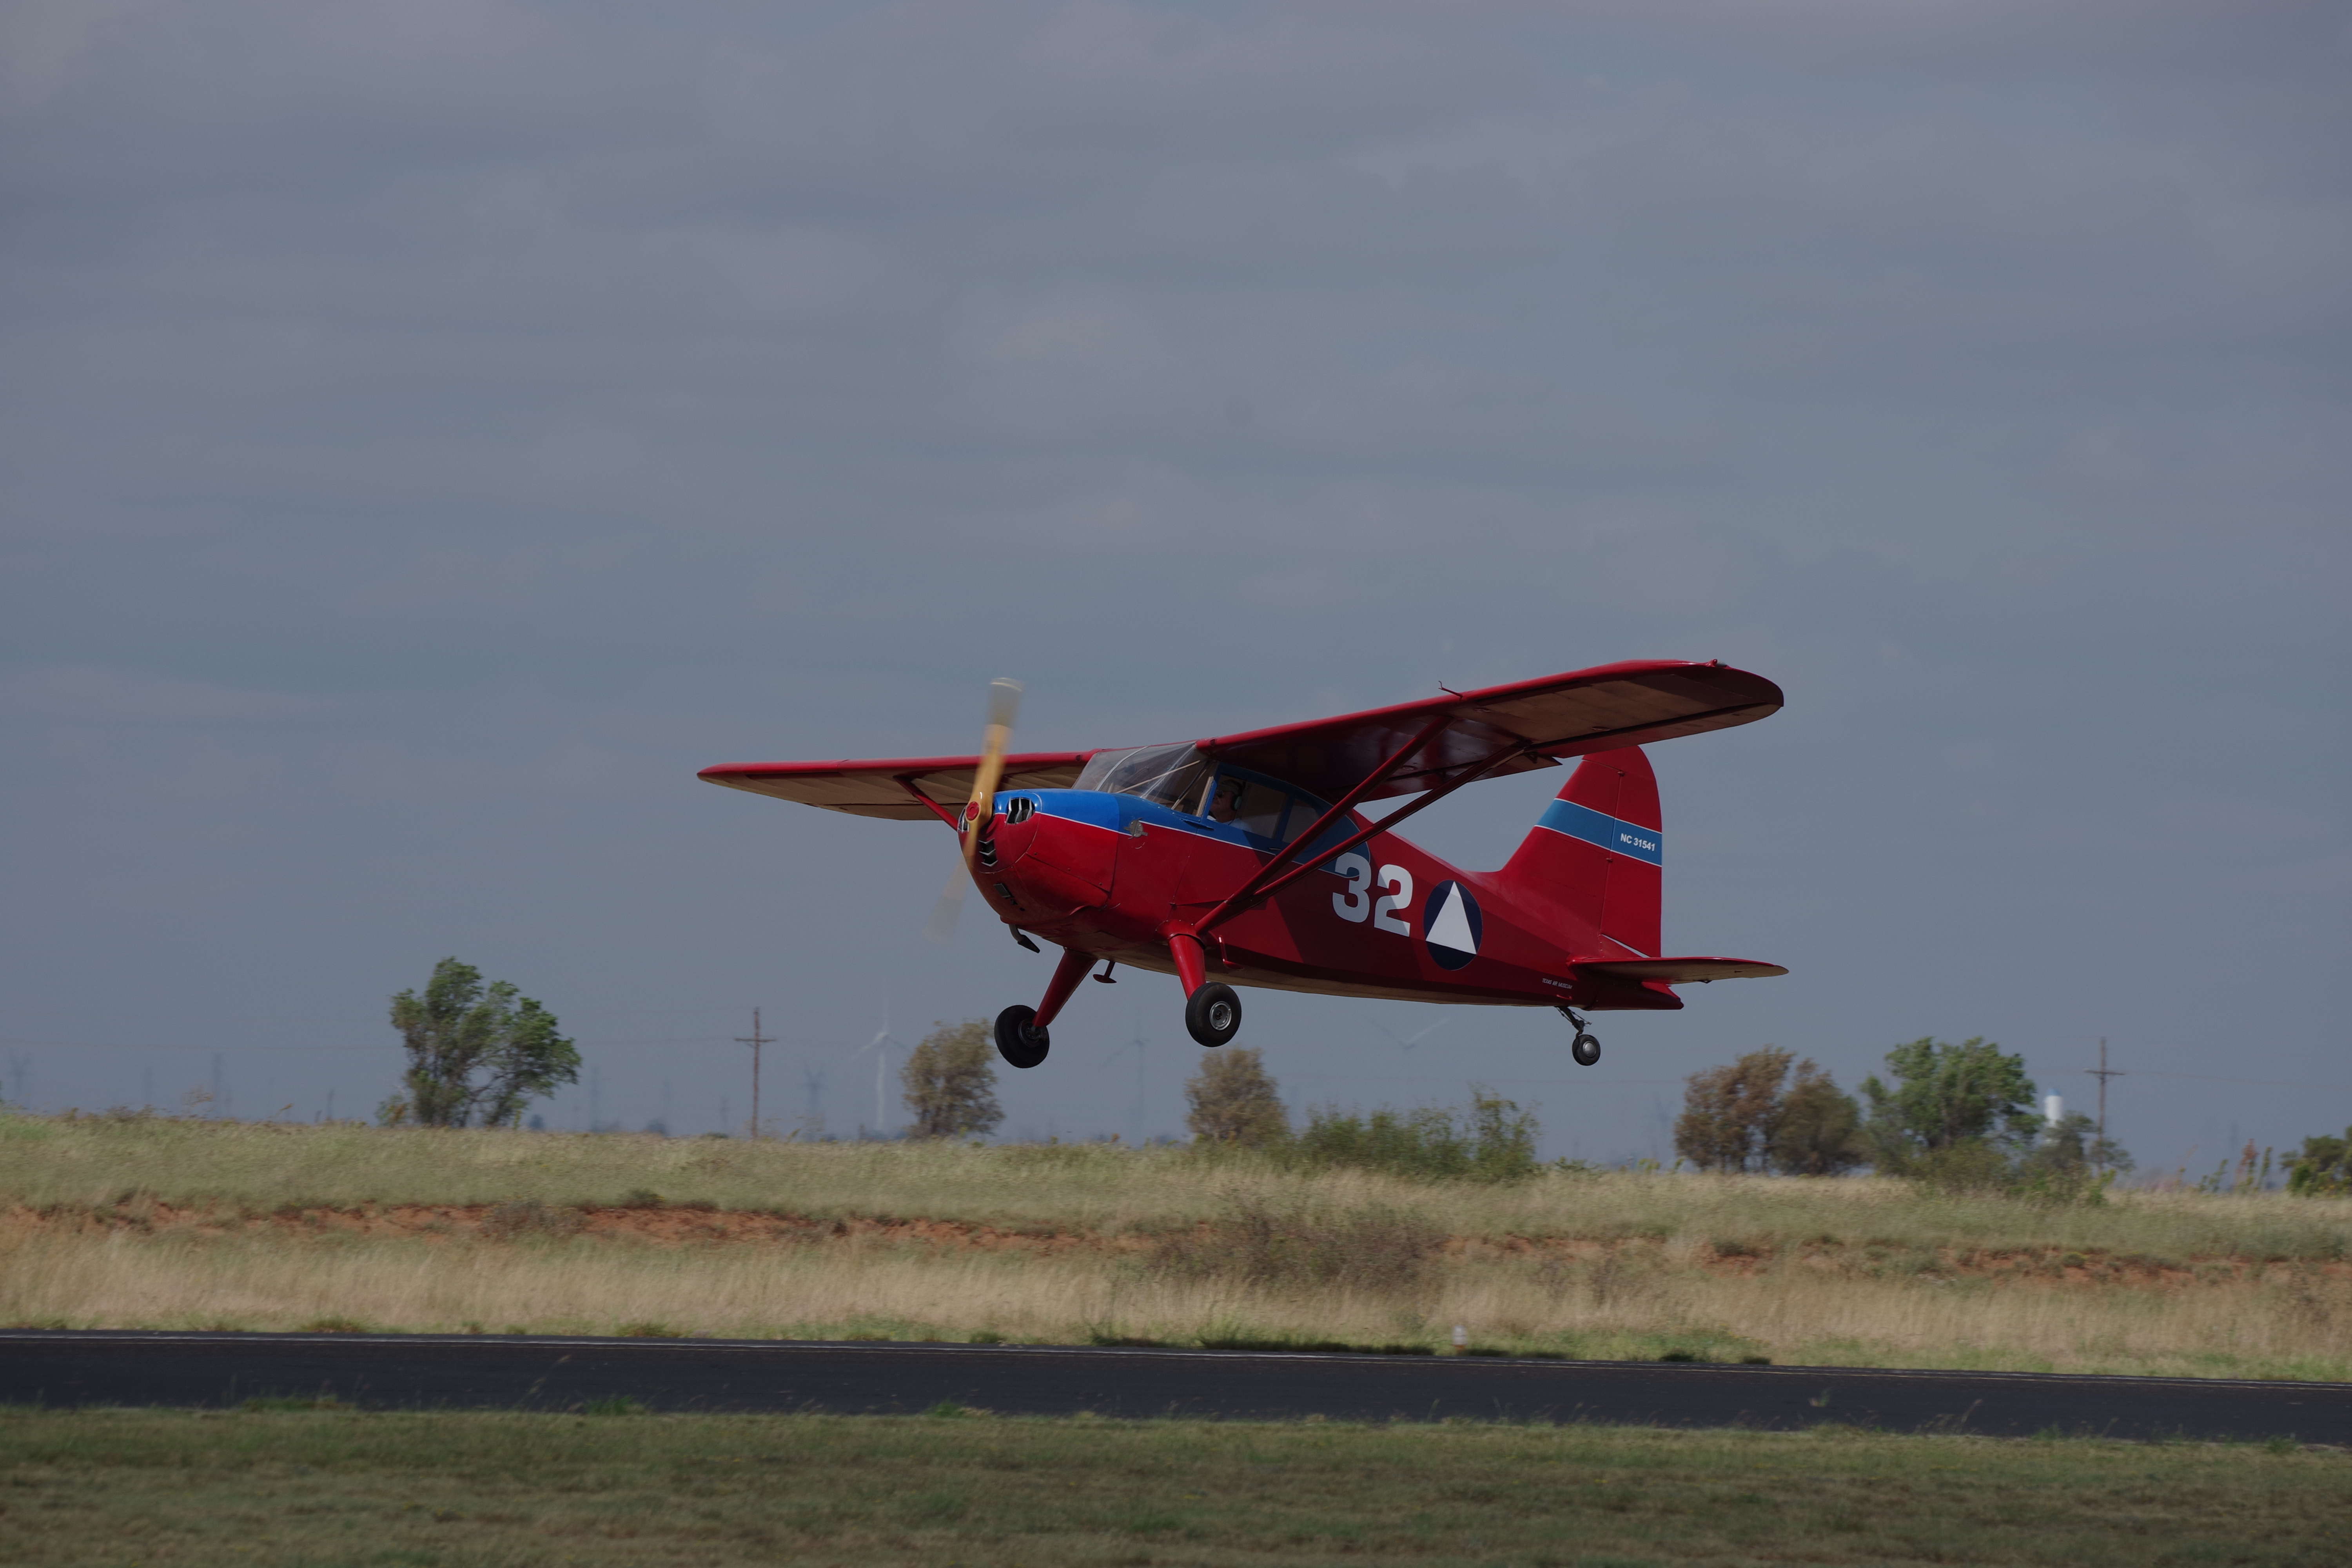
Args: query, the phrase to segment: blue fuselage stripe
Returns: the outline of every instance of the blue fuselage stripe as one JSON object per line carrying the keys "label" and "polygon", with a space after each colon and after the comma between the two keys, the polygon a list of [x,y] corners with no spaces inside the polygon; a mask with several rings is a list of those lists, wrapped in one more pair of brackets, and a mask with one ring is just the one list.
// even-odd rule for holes
{"label": "blue fuselage stripe", "polygon": [[1596,810],[1563,800],[1555,800],[1548,806],[1537,826],[1653,865],[1662,865],[1662,835],[1659,831],[1617,819]]}

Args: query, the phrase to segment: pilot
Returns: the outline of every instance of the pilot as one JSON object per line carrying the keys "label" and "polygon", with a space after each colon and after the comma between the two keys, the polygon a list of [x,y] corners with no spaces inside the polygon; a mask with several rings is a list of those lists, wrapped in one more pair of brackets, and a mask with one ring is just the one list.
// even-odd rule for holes
{"label": "pilot", "polygon": [[1221,777],[1217,784],[1206,814],[1212,820],[1220,823],[1230,823],[1234,819],[1243,790],[1242,780],[1231,777]]}

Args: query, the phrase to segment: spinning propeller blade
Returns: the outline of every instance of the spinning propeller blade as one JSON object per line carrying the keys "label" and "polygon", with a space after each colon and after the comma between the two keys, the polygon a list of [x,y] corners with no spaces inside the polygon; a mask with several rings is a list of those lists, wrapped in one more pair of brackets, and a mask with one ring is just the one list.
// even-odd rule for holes
{"label": "spinning propeller blade", "polygon": [[1019,707],[1023,688],[1016,680],[1001,678],[992,681],[982,749],[975,773],[972,792],[962,815],[962,866],[951,874],[924,932],[929,939],[944,943],[953,939],[982,829],[993,815],[993,799]]}

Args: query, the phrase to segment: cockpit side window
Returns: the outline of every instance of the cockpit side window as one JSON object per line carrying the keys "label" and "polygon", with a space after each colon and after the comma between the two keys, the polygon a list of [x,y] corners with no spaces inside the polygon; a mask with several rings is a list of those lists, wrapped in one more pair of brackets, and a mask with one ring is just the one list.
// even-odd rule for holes
{"label": "cockpit side window", "polygon": [[1189,743],[1097,752],[1086,763],[1073,788],[1139,796],[1170,807],[1181,808],[1196,794],[1209,765]]}
{"label": "cockpit side window", "polygon": [[1290,796],[1286,791],[1272,784],[1231,771],[1221,772],[1211,795],[1205,815],[1214,821],[1236,826],[1254,837],[1265,839],[1276,839]]}

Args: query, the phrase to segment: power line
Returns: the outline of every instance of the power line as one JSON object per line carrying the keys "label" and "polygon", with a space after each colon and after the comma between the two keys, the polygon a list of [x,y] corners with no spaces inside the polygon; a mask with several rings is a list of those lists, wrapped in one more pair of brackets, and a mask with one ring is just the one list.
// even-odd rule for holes
{"label": "power line", "polygon": [[[133,1049],[137,1050],[369,1052],[394,1051],[403,1048],[395,1042],[364,1046],[316,1045],[193,1045],[142,1042],[113,1042],[0,1039],[0,1045],[32,1049]],[[678,1037],[663,1038],[616,1040],[587,1040],[575,1042],[583,1047],[601,1049],[724,1042],[727,1037]]]}

